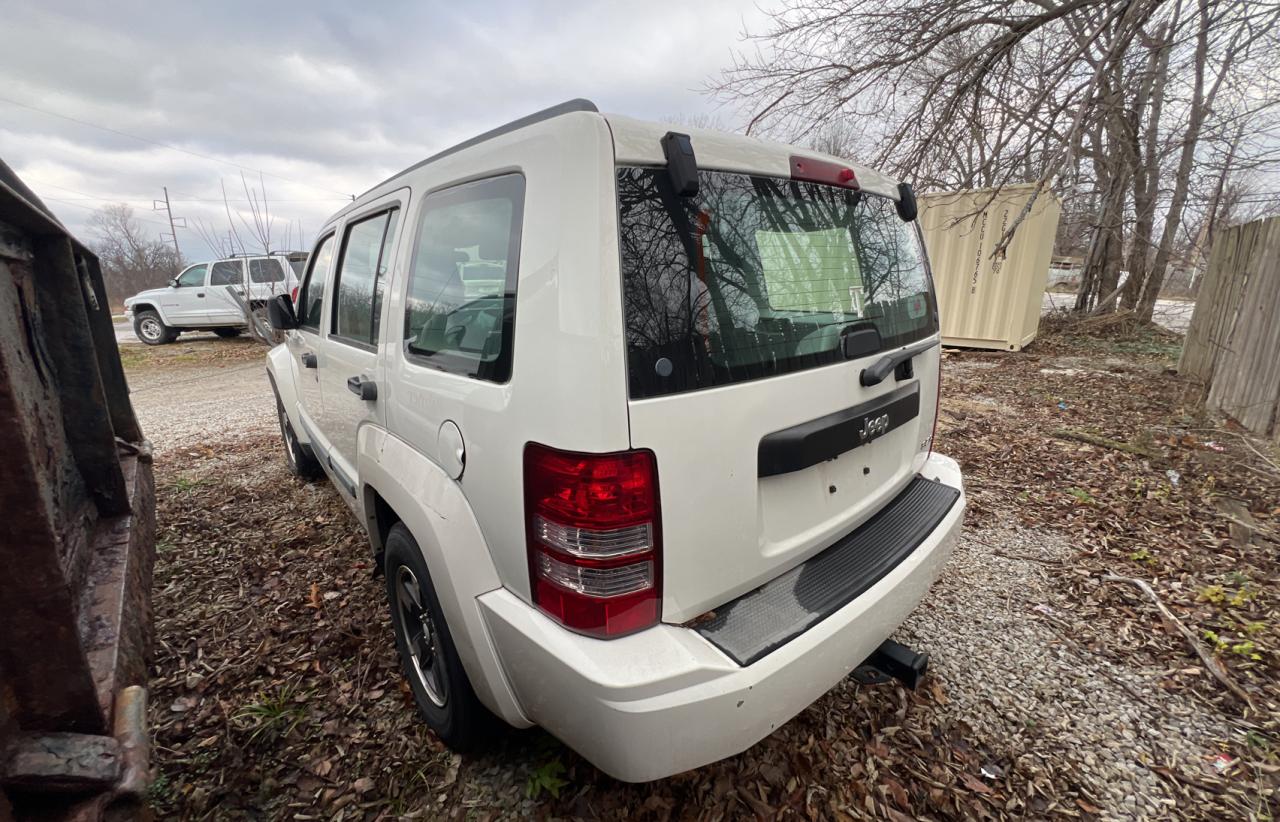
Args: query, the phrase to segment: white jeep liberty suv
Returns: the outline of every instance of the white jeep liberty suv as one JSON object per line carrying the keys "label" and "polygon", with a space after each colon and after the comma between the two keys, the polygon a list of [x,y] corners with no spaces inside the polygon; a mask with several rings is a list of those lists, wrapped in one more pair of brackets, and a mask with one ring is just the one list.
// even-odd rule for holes
{"label": "white jeep liberty suv", "polygon": [[444,742],[463,751],[483,739],[495,716],[518,728],[539,724],[608,773],[627,782],[656,779],[740,752],[766,736],[845,677],[919,679],[927,657],[885,640],[918,603],[940,571],[959,532],[965,501],[958,465],[932,451],[940,368],[937,308],[910,187],[863,167],[811,150],[603,114],[579,99],[532,115],[428,158],[369,191],[328,220],[311,256],[295,303],[285,294],[268,303],[273,324],[286,335],[268,358],[288,460],[300,476],[328,475],[366,528],[386,582],[396,643],[421,713]]}

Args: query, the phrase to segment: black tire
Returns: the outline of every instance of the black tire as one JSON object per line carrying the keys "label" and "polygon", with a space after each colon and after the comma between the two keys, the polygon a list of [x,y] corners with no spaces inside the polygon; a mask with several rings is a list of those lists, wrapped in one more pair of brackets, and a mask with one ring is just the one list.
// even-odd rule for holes
{"label": "black tire", "polygon": [[403,524],[397,523],[391,528],[385,544],[384,567],[392,624],[403,673],[410,686],[420,713],[428,725],[447,746],[456,751],[469,752],[483,749],[493,738],[498,721],[478,700],[459,658],[418,544]]}
{"label": "black tire", "polygon": [[135,314],[133,324],[135,334],[139,340],[148,345],[159,345],[171,343],[177,338],[179,332],[167,326],[156,311],[148,309]]}
{"label": "black tire", "polygon": [[239,327],[221,327],[213,329],[215,334],[221,338],[234,338],[240,336],[243,331],[243,329]]}
{"label": "black tire", "polygon": [[277,395],[277,408],[280,427],[287,462],[290,472],[304,480],[311,481],[319,478],[323,473],[322,467],[309,448],[298,440],[282,404]]}

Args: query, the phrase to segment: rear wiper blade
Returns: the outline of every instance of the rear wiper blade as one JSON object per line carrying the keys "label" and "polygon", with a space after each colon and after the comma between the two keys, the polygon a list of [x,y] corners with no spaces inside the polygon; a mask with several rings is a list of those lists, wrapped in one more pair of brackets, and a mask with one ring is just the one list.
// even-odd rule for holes
{"label": "rear wiper blade", "polygon": [[870,366],[863,369],[860,375],[860,384],[865,387],[875,386],[882,382],[898,365],[939,344],[939,339],[930,339],[885,355]]}

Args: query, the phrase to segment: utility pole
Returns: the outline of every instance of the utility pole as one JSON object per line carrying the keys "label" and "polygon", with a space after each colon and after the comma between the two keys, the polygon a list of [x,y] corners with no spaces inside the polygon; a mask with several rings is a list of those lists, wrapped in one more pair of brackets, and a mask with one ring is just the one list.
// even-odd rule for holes
{"label": "utility pole", "polygon": [[172,240],[177,258],[181,261],[181,254],[178,241],[176,234],[176,227],[182,227],[186,228],[185,218],[180,217],[176,219],[173,215],[167,191],[167,186],[163,187],[164,195],[164,201],[153,200],[153,211],[165,210],[167,213],[171,231],[168,237]]}

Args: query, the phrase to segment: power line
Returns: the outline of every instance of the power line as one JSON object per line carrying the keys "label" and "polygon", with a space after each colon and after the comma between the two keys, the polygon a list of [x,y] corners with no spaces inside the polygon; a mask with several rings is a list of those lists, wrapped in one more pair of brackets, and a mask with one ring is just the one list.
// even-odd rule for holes
{"label": "power line", "polygon": [[[41,198],[48,201],[55,202],[74,207],[81,208],[92,211],[100,211],[97,208],[79,203],[63,200],[59,198],[48,197]],[[167,227],[167,224],[155,220],[151,220],[143,218],[133,217],[139,222],[159,225],[163,227]]]}
{"label": "power line", "polygon": [[344,194],[335,190],[292,179],[258,169],[242,165],[234,162],[119,130],[41,108],[0,96],[0,102],[4,102],[21,108],[125,137],[199,158],[229,166],[245,171],[253,172],[287,182],[337,194],[343,194],[343,199],[355,200],[354,195]]}
{"label": "power line", "polygon": [[[142,203],[150,204],[153,200],[138,198],[103,197],[34,178],[27,177],[25,181],[40,186],[47,186],[78,195],[84,199],[108,202]],[[349,198],[345,197],[319,198],[291,198],[279,199],[272,197],[271,202],[279,203],[286,202],[290,203],[299,202],[329,202],[336,201],[349,202]],[[222,197],[201,197],[194,195],[189,196],[172,198],[172,202],[206,202],[223,203]],[[229,198],[229,202],[250,202],[244,198]],[[65,200],[78,198],[62,198]]]}
{"label": "power line", "polygon": [[[118,203],[148,204],[152,200],[141,198],[103,197],[84,194],[78,197],[63,198],[70,200],[88,200]],[[180,198],[174,197],[169,200],[173,203],[222,203],[222,198]],[[269,198],[271,203],[284,203],[317,202],[325,201],[325,198],[313,199],[279,199],[274,197]],[[227,198],[230,203],[246,203],[251,201],[244,198]],[[49,185],[49,184],[32,181],[37,185]],[[350,202],[345,198],[341,198],[345,202]]]}

